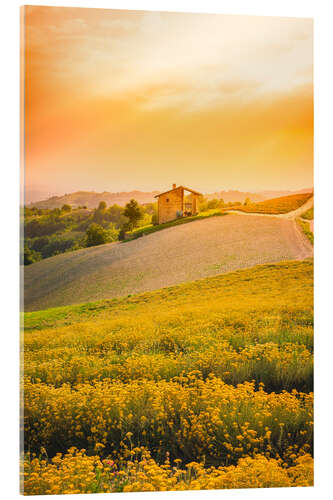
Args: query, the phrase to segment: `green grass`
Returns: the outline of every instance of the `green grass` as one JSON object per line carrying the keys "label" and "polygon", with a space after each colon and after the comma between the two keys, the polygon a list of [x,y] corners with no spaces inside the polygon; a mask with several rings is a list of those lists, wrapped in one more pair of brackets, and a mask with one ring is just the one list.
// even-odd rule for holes
{"label": "green grass", "polygon": [[314,207],[309,208],[306,212],[301,215],[301,216],[303,219],[312,220],[314,219]]}
{"label": "green grass", "polygon": [[189,308],[194,310],[205,308],[230,311],[235,310],[276,306],[289,308],[291,304],[302,307],[305,299],[307,307],[312,304],[312,280],[313,264],[311,259],[302,262],[294,261],[256,266],[250,268],[199,280],[153,291],[119,298],[53,308],[37,311],[22,313],[25,330],[39,330],[43,328],[54,328],[84,322],[88,320],[104,320],[114,315],[118,316],[134,310],[138,313],[162,314],[164,312],[171,316],[171,306],[176,311]]}
{"label": "green grass", "polygon": [[301,228],[304,233],[311,243],[314,244],[314,235],[310,228],[310,226],[309,222],[303,221],[303,220],[298,218],[297,221]]}
{"label": "green grass", "polygon": [[301,206],[309,199],[313,196],[313,193],[300,193],[302,194],[291,195],[272,199],[257,203],[251,203],[248,205],[244,206],[235,207],[235,211],[236,210],[242,211],[248,213],[279,214],[287,213],[294,210],[295,210]]}
{"label": "green grass", "polygon": [[160,224],[155,225],[151,224],[138,228],[126,233],[126,242],[142,236],[146,235],[171,227],[195,221],[200,220],[214,216],[228,215],[224,213],[219,209],[212,209],[202,212],[197,215],[188,217],[183,217],[166,223]]}

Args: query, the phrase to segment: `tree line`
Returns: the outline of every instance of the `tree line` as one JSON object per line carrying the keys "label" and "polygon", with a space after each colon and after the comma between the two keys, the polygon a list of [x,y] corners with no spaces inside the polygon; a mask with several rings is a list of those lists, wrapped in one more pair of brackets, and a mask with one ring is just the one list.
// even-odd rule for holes
{"label": "tree line", "polygon": [[[65,203],[61,208],[43,209],[35,207],[24,207],[21,214],[24,227],[24,248],[22,264],[27,265],[58,254],[70,251],[125,239],[127,233],[139,227],[157,223],[157,203],[148,203],[141,205],[133,198],[124,207],[114,204],[108,207],[105,202],[101,201],[96,209],[92,210],[83,205],[75,208]],[[199,200],[199,212],[215,209],[221,209],[242,204],[239,202],[225,203],[223,199],[208,199],[202,196]],[[246,199],[244,204],[249,204],[250,200]]]}
{"label": "tree line", "polygon": [[150,224],[156,222],[156,214],[157,208],[156,203],[148,203],[140,206],[137,201],[132,199],[124,208],[116,204],[108,207],[103,200],[95,210],[89,210],[85,205],[74,208],[66,204],[62,208],[48,209],[42,209],[34,207],[24,207],[21,214],[24,226],[24,247],[23,264],[28,265],[32,263],[57,254],[123,239],[127,231],[131,231],[138,226]]}

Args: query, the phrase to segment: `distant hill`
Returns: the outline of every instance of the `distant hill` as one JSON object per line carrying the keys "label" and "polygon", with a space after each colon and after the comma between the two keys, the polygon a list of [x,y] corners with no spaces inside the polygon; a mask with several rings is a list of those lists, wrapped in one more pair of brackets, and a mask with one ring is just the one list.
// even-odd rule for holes
{"label": "distant hill", "polygon": [[64,204],[68,204],[74,207],[82,206],[86,206],[89,208],[96,208],[101,201],[105,201],[109,207],[109,205],[117,204],[123,206],[134,197],[140,204],[155,202],[154,196],[159,193],[158,191],[148,192],[135,191],[114,193],[108,192],[97,193],[97,192],[80,191],[60,196],[53,196],[45,200],[30,203],[30,206],[41,208],[48,208],[50,209],[63,207]]}
{"label": "distant hill", "polygon": [[297,194],[301,194],[313,192],[313,188],[304,188],[304,189],[293,191],[289,190],[281,191],[267,190],[259,192],[258,194],[264,197],[265,200],[268,199],[276,198],[293,195]]}
{"label": "distant hill", "polygon": [[239,201],[243,203],[247,197],[253,202],[256,203],[267,200],[269,199],[298,194],[311,192],[314,190],[311,188],[305,188],[305,189],[294,191],[288,191],[269,190],[258,192],[244,192],[236,190],[221,191],[204,195],[209,199],[218,198],[223,198],[225,203]]}
{"label": "distant hill", "polygon": [[240,202],[244,202],[246,198],[250,198],[252,202],[257,202],[264,201],[266,198],[262,195],[257,193],[249,192],[243,192],[236,190],[229,190],[227,191],[222,191],[206,194],[205,197],[209,200],[216,198],[218,199],[222,198],[225,203],[238,201]]}
{"label": "distant hill", "polygon": [[299,193],[275,198],[256,203],[251,202],[250,204],[237,207],[237,211],[240,211],[248,213],[275,214],[288,214],[290,216],[296,212],[305,211],[309,208],[313,207],[313,192],[306,192],[304,193]]}
{"label": "distant hill", "polygon": [[[160,191],[145,192],[134,190],[135,191],[114,193],[108,192],[100,192],[80,191],[59,196],[53,196],[47,199],[30,203],[28,206],[42,208],[61,208],[64,204],[68,204],[74,207],[83,206],[90,208],[96,208],[101,201],[105,201],[109,207],[109,205],[117,204],[123,206],[132,198],[136,199],[140,204],[149,203],[156,201],[154,197]],[[244,192],[236,190],[220,191],[204,195],[209,199],[218,198],[222,198],[226,203],[239,201],[244,202],[246,198],[250,198],[251,201],[257,203],[268,199],[300,193],[311,192],[312,188],[295,191],[264,191],[256,193],[250,192]]]}

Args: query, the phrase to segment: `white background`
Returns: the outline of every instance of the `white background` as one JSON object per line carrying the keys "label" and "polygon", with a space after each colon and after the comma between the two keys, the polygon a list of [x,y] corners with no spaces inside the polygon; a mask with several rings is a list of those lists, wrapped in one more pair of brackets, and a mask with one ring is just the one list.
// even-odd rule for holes
{"label": "white background", "polygon": [[[333,346],[332,340],[333,282],[332,266],[333,250],[332,241],[333,223],[333,157],[332,153],[333,133],[332,115],[333,69],[333,10],[331,0],[228,0],[164,0],[65,1],[60,2],[48,1],[31,1],[33,5],[92,7],[145,10],[158,10],[298,17],[314,17],[315,54],[315,214],[315,348],[315,488],[251,490],[155,493],[126,493],[119,498],[150,500],[154,498],[193,499],[276,499],[282,496],[286,499],[332,498],[333,474],[332,466],[333,436],[333,392],[332,388]],[[2,347],[1,351],[0,440],[1,472],[0,495],[7,499],[19,497],[18,489],[19,455],[18,449],[19,437],[18,409],[19,319],[19,154],[19,8],[22,4],[16,0],[8,1],[2,4],[0,16],[1,22],[1,93],[1,143],[0,212],[1,216],[0,233],[1,262],[0,277],[0,295],[1,314],[0,327]],[[74,496],[80,498],[97,498],[96,495]]]}

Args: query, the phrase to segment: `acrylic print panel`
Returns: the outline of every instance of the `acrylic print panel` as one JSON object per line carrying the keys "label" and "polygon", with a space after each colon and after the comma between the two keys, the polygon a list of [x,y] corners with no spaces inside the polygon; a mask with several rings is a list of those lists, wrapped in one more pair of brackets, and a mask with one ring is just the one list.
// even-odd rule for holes
{"label": "acrylic print panel", "polygon": [[312,486],[313,480],[313,141],[312,19],[26,6],[22,10],[23,115],[25,173],[22,250],[24,269],[24,316],[22,342],[24,390],[22,394],[22,489],[26,495],[47,494]]}

